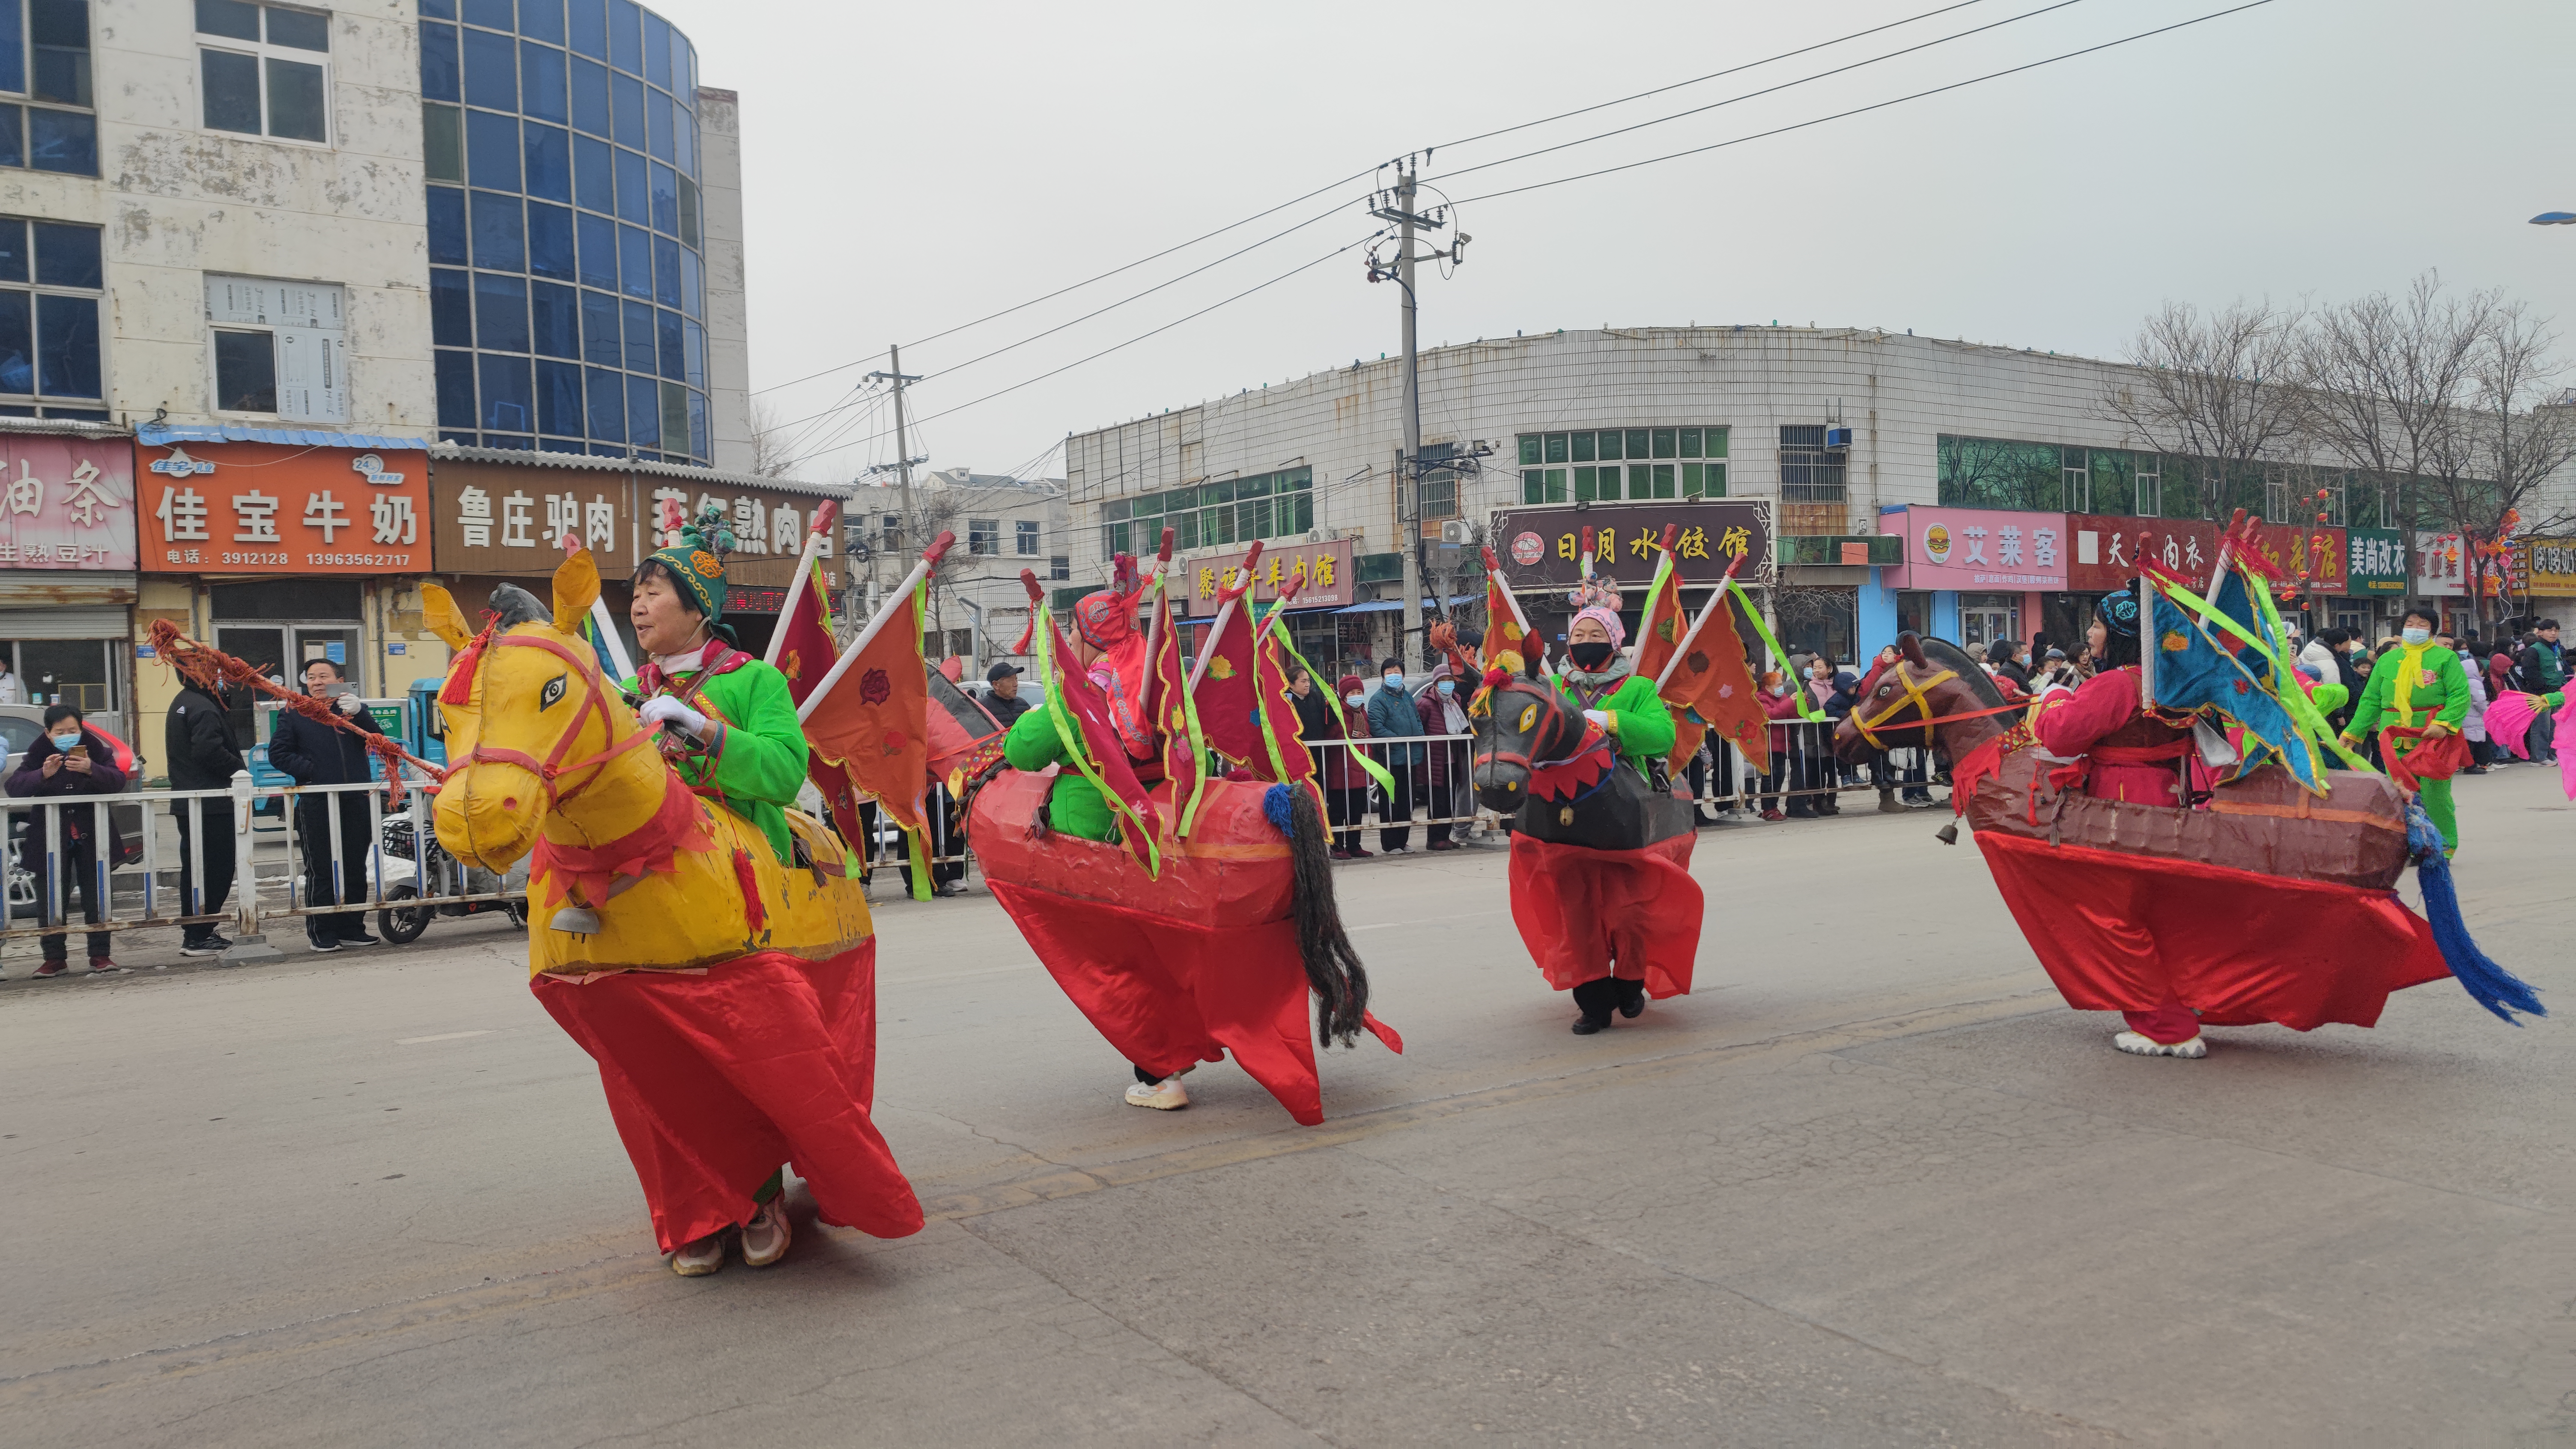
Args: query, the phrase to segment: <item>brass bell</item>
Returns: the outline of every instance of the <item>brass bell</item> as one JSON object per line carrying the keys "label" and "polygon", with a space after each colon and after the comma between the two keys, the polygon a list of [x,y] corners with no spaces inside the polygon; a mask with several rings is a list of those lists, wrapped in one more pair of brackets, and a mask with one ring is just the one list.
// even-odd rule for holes
{"label": "brass bell", "polygon": [[1561,826],[1569,826],[1573,823],[1574,812],[1570,804],[1559,807],[1558,822]]}

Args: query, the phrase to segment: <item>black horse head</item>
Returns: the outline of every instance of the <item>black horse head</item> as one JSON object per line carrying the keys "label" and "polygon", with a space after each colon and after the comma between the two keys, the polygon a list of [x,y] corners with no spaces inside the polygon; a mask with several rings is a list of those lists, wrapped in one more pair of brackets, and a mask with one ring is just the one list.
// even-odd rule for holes
{"label": "black horse head", "polygon": [[1577,708],[1543,679],[1513,676],[1482,691],[1469,707],[1470,727],[1475,739],[1472,779],[1480,804],[1508,816],[1527,801],[1532,764],[1559,761],[1572,754],[1583,738],[1583,717]]}

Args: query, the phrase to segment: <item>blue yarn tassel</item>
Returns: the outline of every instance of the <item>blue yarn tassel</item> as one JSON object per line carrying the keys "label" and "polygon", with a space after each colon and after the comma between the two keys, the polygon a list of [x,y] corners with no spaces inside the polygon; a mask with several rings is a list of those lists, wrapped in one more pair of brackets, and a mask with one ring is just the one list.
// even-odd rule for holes
{"label": "blue yarn tassel", "polygon": [[1263,813],[1269,822],[1285,837],[1293,838],[1290,793],[1292,786],[1282,783],[1269,786],[1264,795]]}
{"label": "blue yarn tassel", "polygon": [[2547,1014],[2534,989],[2484,954],[2471,938],[2463,920],[2440,833],[2419,804],[2410,804],[2407,811],[2409,848],[2415,864],[2426,915],[2438,947],[2454,976],[2473,999],[2505,1022],[2521,1026],[2511,1013],[2517,1010],[2536,1017]]}

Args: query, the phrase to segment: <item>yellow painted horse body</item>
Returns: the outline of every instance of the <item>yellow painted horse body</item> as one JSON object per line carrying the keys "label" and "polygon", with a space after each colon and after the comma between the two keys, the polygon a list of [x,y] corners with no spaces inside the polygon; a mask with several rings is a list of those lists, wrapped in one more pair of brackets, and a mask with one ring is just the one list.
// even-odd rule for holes
{"label": "yellow painted horse body", "polygon": [[[452,598],[435,584],[423,588],[428,622],[456,654],[442,705],[451,770],[436,800],[435,823],[440,842],[458,860],[500,872],[548,842],[531,882],[530,973],[578,977],[607,970],[699,970],[763,950],[818,961],[845,955],[872,938],[872,922],[860,880],[841,876],[842,843],[821,825],[791,810],[789,820],[823,868],[788,867],[777,860],[759,828],[704,797],[672,801],[675,777],[578,631],[600,589],[596,567],[586,551],[569,558],[553,578],[553,618],[515,621],[507,610],[485,639],[476,640]],[[681,848],[651,852],[653,867],[617,873],[612,894],[542,864],[548,854],[616,858],[622,849],[659,837],[685,840]],[[595,910],[600,928],[587,936],[549,928],[555,906],[566,901]],[[755,926],[749,891],[757,891],[760,919]],[[461,691],[452,676],[471,672]]]}

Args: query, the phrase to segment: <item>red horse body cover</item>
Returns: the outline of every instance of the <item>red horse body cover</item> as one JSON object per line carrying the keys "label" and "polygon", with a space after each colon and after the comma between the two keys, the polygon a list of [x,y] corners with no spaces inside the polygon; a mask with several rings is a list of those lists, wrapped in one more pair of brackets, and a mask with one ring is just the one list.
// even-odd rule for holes
{"label": "red horse body cover", "polygon": [[626,971],[577,980],[540,974],[530,984],[539,1002],[597,1062],[613,1118],[640,1178],[661,1247],[666,1252],[747,1219],[755,1209],[750,1195],[784,1162],[805,1180],[822,1221],[884,1237],[909,1236],[925,1221],[915,1193],[871,1119],[875,1062],[874,981],[876,942],[872,939],[837,957],[812,962],[781,952],[756,952],[699,973]]}
{"label": "red horse body cover", "polygon": [[1545,842],[1516,831],[1510,845],[1510,901],[1514,920],[1526,947],[1554,989],[1565,990],[1605,976],[1644,981],[1651,997],[1661,999],[1689,993],[1704,911],[1703,892],[1687,868],[1696,834],[1687,832],[1636,850],[1616,851]]}
{"label": "red horse body cover", "polygon": [[1981,829],[1975,835],[1995,882],[2034,952],[2071,1007],[2084,1010],[2151,1011],[2173,999],[2198,1010],[2203,1024],[2229,1026],[2274,1022],[2303,1031],[2331,1022],[2373,1026],[2391,992],[2451,975],[2426,921],[2406,908],[2394,891],[2267,875],[2185,859],[2153,857],[2074,846]]}

